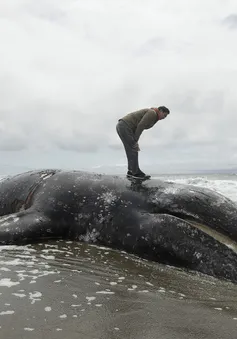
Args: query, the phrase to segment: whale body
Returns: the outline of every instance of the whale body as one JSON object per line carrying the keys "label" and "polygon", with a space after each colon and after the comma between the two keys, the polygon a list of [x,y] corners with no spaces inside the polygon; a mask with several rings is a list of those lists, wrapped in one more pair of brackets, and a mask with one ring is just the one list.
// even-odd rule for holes
{"label": "whale body", "polygon": [[142,183],[131,182],[125,178],[81,171],[66,171],[58,169],[46,169],[30,171],[3,179],[0,183],[0,245],[19,245],[52,239],[59,239],[83,241],[125,251],[146,259],[183,268],[201,272],[218,278],[222,278],[237,282],[237,257],[235,246],[237,239],[237,206],[234,202],[220,194],[209,189],[154,179]]}

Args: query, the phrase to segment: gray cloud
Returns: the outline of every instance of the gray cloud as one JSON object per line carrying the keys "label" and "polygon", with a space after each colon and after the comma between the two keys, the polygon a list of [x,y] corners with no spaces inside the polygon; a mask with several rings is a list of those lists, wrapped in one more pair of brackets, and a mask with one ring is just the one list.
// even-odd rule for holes
{"label": "gray cloud", "polygon": [[96,144],[90,143],[86,143],[84,140],[81,144],[80,139],[77,143],[77,141],[71,142],[66,142],[63,140],[58,140],[56,143],[56,144],[60,149],[68,151],[66,150],[69,150],[74,151],[80,153],[84,152],[85,153],[93,153],[97,151],[98,151],[98,147]]}
{"label": "gray cloud", "polygon": [[157,52],[162,51],[166,46],[165,39],[161,37],[158,36],[148,40],[136,49],[135,55],[139,56],[150,55]]}
{"label": "gray cloud", "polygon": [[18,137],[14,136],[11,138],[4,138],[0,137],[0,150],[3,151],[11,152],[14,151],[19,151],[23,150],[27,147],[26,144],[25,140],[20,139],[22,138],[16,138]]}
{"label": "gray cloud", "polygon": [[39,2],[34,2],[30,1],[25,3],[22,2],[22,9],[24,10],[34,17],[52,22],[56,23],[60,23],[61,22],[67,17],[67,12],[62,9],[61,8],[62,2],[59,1],[58,4],[54,1],[50,0],[42,0]]}
{"label": "gray cloud", "polygon": [[232,14],[230,15],[229,15],[223,19],[223,24],[224,24],[230,28],[233,29],[237,29],[237,14]]}

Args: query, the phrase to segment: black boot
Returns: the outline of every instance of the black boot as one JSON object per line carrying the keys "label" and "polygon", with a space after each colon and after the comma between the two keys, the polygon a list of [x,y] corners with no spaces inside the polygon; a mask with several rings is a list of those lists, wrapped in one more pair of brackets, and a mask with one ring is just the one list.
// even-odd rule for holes
{"label": "black boot", "polygon": [[139,169],[137,174],[140,176],[145,177],[147,179],[148,179],[152,176],[146,174],[142,171]]}
{"label": "black boot", "polygon": [[134,174],[133,173],[131,177],[137,179],[144,179],[145,180],[150,179],[151,176],[150,175],[146,175],[146,174],[142,172],[137,172],[139,173]]}

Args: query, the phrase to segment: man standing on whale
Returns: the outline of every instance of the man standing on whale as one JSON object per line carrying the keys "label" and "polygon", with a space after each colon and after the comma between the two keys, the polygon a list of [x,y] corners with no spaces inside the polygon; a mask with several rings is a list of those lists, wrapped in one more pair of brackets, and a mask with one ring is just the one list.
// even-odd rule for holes
{"label": "man standing on whale", "polygon": [[141,179],[149,179],[151,175],[147,175],[140,170],[138,160],[138,151],[140,151],[138,141],[144,129],[149,129],[155,125],[159,120],[165,119],[170,112],[168,108],[164,106],[154,107],[141,109],[137,111],[132,112],[119,119],[116,126],[116,130],[124,146],[128,162],[128,168],[127,177],[131,177]]}

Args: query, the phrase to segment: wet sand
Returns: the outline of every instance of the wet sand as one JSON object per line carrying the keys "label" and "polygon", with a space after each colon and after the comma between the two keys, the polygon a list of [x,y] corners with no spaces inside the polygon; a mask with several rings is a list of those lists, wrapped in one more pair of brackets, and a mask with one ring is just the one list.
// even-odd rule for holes
{"label": "wet sand", "polygon": [[138,339],[142,338],[151,339],[155,338],[164,339],[204,339],[219,339],[235,338],[237,329],[237,286],[233,284],[195,273],[186,272],[182,270],[145,261],[125,253],[90,245],[61,241],[44,244],[34,245],[20,247],[8,246],[0,248],[0,338],[9,338],[13,339],[26,338],[74,339],[83,338],[87,339],[124,338]]}

